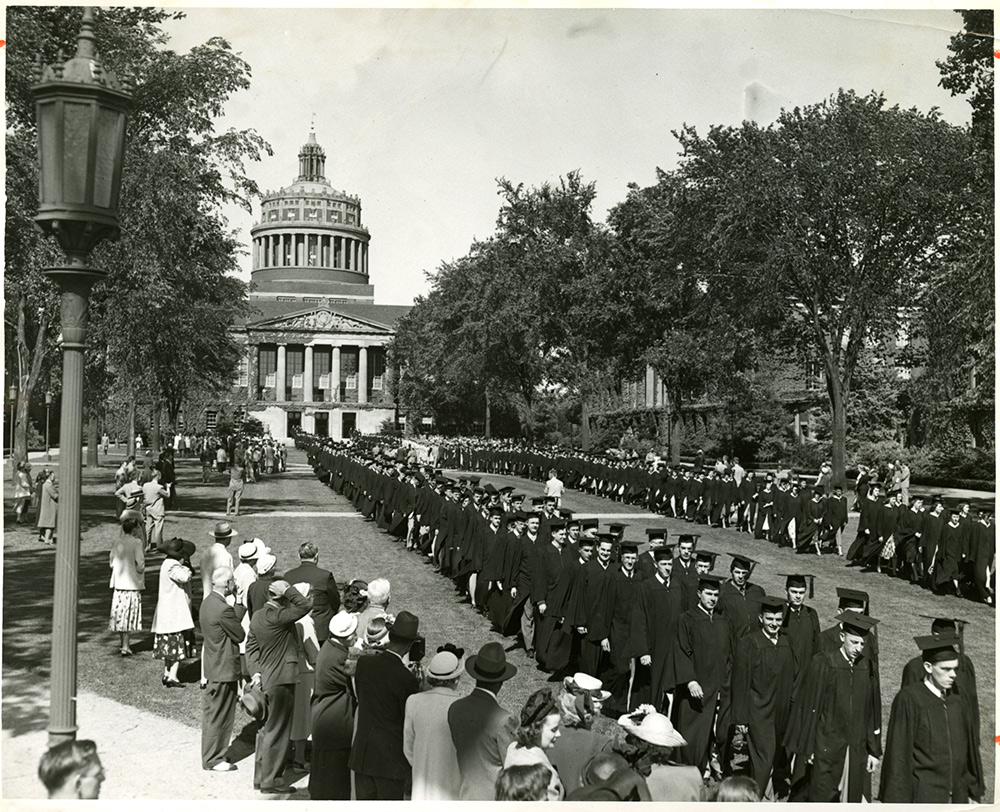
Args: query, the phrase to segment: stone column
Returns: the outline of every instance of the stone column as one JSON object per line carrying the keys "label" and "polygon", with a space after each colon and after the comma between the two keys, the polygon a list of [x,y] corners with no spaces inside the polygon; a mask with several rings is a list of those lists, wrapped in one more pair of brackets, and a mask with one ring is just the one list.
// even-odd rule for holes
{"label": "stone column", "polygon": [[340,388],[341,382],[341,351],[339,346],[335,345],[332,348],[331,371],[331,400],[336,402],[341,400]]}
{"label": "stone column", "polygon": [[313,389],[313,364],[314,362],[312,345],[306,345],[304,355],[303,402],[310,402],[314,400]]}
{"label": "stone column", "polygon": [[645,383],[645,405],[647,408],[651,408],[655,405],[654,392],[654,372],[652,366],[648,365],[646,366]]}
{"label": "stone column", "polygon": [[277,351],[276,381],[275,394],[275,400],[279,402],[286,400],[286,346],[283,344],[277,344]]}
{"label": "stone column", "polygon": [[358,380],[358,403],[368,403],[367,369],[368,363],[367,348],[362,345],[359,349]]}

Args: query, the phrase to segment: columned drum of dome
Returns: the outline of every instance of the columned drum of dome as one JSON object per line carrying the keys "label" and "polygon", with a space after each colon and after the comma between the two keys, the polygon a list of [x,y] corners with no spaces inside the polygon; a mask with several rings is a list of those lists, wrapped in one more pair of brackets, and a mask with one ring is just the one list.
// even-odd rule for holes
{"label": "columned drum of dome", "polygon": [[369,280],[369,233],[362,223],[362,208],[360,198],[334,188],[325,176],[326,151],[317,143],[314,131],[309,133],[308,140],[299,151],[299,174],[291,185],[263,195],[261,220],[251,229],[253,265],[251,275],[258,297],[264,298],[313,293],[358,302],[374,302],[374,290]]}

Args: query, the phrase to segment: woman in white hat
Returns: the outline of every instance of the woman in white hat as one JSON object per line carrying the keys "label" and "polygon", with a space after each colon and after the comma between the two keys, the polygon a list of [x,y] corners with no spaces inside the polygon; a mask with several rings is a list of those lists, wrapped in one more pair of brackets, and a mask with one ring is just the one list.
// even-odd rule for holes
{"label": "woman in white hat", "polygon": [[356,705],[349,686],[350,680],[345,668],[351,647],[356,639],[358,624],[357,617],[342,610],[332,618],[329,625],[329,636],[322,646],[315,663],[314,690],[312,705],[312,737],[313,743],[309,790],[311,800],[351,800],[351,783],[349,763]]}
{"label": "woman in white hat", "polygon": [[558,700],[562,725],[560,729],[561,734],[546,755],[558,771],[567,795],[581,786],[583,769],[598,754],[610,752],[613,744],[612,738],[592,730],[593,719],[597,716],[594,703],[605,695],[601,681],[584,673],[579,673],[564,679],[564,689]]}
{"label": "woman in white hat", "polygon": [[671,723],[668,717],[653,710],[651,706],[643,705],[631,714],[619,717],[618,723],[626,732],[627,758],[632,768],[646,779],[652,801],[703,801],[703,781],[697,767],[675,764],[671,759],[674,748],[686,745],[686,741]]}

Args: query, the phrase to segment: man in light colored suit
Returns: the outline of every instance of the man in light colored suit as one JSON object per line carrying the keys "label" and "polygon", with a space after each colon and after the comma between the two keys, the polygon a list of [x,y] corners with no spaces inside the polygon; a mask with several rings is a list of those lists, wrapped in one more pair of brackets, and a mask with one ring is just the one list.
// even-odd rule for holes
{"label": "man in light colored suit", "polygon": [[269,586],[267,603],[252,615],[246,649],[247,665],[254,684],[262,687],[267,698],[267,717],[256,739],[255,785],[264,794],[287,794],[296,791],[280,778],[290,757],[295,685],[299,677],[298,650],[295,622],[310,612],[312,602],[284,580],[274,580]]}
{"label": "man in light colored suit", "polygon": [[404,729],[404,753],[412,768],[412,800],[458,800],[461,780],[457,756],[448,723],[447,711],[460,696],[456,689],[463,670],[460,660],[462,649],[440,650],[430,661],[426,674],[429,689],[409,697],[406,702]]}
{"label": "man in light colored suit", "polygon": [[465,669],[476,681],[476,687],[469,695],[453,702],[448,710],[448,722],[458,759],[461,777],[460,800],[495,801],[495,782],[502,768],[508,746],[514,739],[519,720],[499,705],[497,697],[503,683],[516,674],[516,667],[506,662],[506,657],[502,644],[493,641],[483,646],[478,654],[468,658]]}
{"label": "man in light colored suit", "polygon": [[[225,758],[233,729],[240,669],[239,643],[244,640],[245,632],[233,606],[227,602],[227,596],[235,593],[235,581],[232,568],[219,566],[211,575],[212,590],[200,606],[199,616],[204,642],[202,659],[204,673],[207,683],[203,699],[202,728],[202,769],[221,772],[235,771],[237,767]],[[240,614],[246,610],[241,605]]]}

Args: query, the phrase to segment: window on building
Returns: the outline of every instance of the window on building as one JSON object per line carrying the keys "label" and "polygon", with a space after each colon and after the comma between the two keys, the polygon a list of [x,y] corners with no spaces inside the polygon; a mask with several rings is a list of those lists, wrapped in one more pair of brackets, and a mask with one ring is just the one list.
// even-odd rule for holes
{"label": "window on building", "polygon": [[286,353],[286,385],[292,389],[303,389],[304,360],[304,347],[294,347],[288,346]]}
{"label": "window on building", "polygon": [[819,361],[807,361],[805,367],[805,388],[809,391],[813,391],[821,388],[823,384],[823,368]]}
{"label": "window on building", "polygon": [[303,297],[302,301],[306,303],[320,303],[324,300],[320,297]]}
{"label": "window on building", "polygon": [[262,388],[269,388],[273,391],[276,386],[277,354],[277,349],[276,345],[260,345],[258,349],[258,387]]}
{"label": "window on building", "polygon": [[371,391],[381,391],[384,385],[385,369],[385,351],[381,348],[372,348],[368,349],[369,361],[372,376]]}
{"label": "window on building", "polygon": [[217,427],[218,417],[218,413],[215,411],[206,411],[206,428],[209,430],[213,430]]}
{"label": "window on building", "polygon": [[239,387],[247,387],[249,384],[249,359],[245,356],[240,359],[236,384]]}
{"label": "window on building", "polygon": [[297,297],[292,296],[277,296],[275,301],[286,302],[295,302]]}

